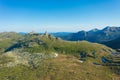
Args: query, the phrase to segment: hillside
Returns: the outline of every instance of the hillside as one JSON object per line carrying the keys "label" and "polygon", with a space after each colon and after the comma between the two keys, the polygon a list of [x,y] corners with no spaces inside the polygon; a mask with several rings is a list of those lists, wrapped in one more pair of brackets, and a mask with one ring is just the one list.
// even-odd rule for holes
{"label": "hillside", "polygon": [[104,43],[102,43],[114,49],[120,49],[120,37],[118,38]]}
{"label": "hillside", "polygon": [[78,59],[75,57],[67,55],[60,54],[58,57],[52,59],[48,59],[41,62],[41,66],[37,67],[39,68],[33,69],[32,69],[23,65],[19,65],[14,67],[9,68],[5,67],[4,68],[0,68],[0,80],[7,80],[5,79],[14,80],[67,80],[65,79],[72,80],[87,80],[85,79],[92,80],[108,80],[112,79],[112,74],[108,68],[103,66],[98,66],[94,65],[90,62],[80,63]]}
{"label": "hillside", "polygon": [[19,33],[13,32],[2,32],[4,33],[0,33],[0,53],[4,52],[6,49],[14,44],[21,38],[22,38],[22,35],[17,34]]}
{"label": "hillside", "polygon": [[113,78],[113,74],[115,75],[110,69],[109,67],[96,65],[93,63],[97,63],[102,64],[101,57],[109,57],[109,56],[114,50],[101,44],[93,43],[85,41],[73,41],[75,42],[69,41],[65,41],[59,38],[57,38],[47,33],[43,34],[32,33],[28,33],[23,36],[15,43],[10,46],[8,46],[4,53],[3,52],[0,56],[0,80],[8,80],[6,79],[13,80],[67,80],[65,79],[74,80],[87,80],[85,79],[92,80],[109,80]]}
{"label": "hillside", "polygon": [[[83,53],[87,53],[89,54],[93,52],[94,51],[97,53],[95,54],[99,53],[109,53],[113,50],[103,45],[95,43],[91,43],[86,41],[73,41],[75,42],[69,41],[65,41],[48,34],[28,34],[24,36],[25,37],[19,40],[18,41],[17,43],[8,48],[7,48],[5,52],[11,51],[15,49],[23,49],[23,51],[26,51],[32,53],[44,52],[48,51],[49,53],[49,51],[62,53],[69,54],[78,54],[78,55],[83,52]],[[102,54],[98,54],[100,55]]]}
{"label": "hillside", "polygon": [[120,27],[112,27],[108,26],[106,27],[101,30],[95,29],[88,31],[80,31],[76,33],[72,33],[67,35],[66,37],[66,34],[64,38],[64,36],[60,37],[62,36],[57,36],[62,38],[63,38],[63,39],[72,41],[85,40],[92,42],[96,42],[101,43],[116,39],[116,38],[120,37]]}

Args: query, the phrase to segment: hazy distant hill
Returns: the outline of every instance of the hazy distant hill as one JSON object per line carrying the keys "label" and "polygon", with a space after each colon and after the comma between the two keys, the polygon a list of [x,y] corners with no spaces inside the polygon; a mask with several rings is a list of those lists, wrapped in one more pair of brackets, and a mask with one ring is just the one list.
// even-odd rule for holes
{"label": "hazy distant hill", "polygon": [[72,32],[58,32],[54,33],[49,33],[51,34],[55,36],[55,37],[59,37],[65,40],[68,35],[72,34]]}
{"label": "hazy distant hill", "polygon": [[65,38],[63,35],[61,38],[64,37],[63,39],[72,41],[85,40],[92,42],[99,42],[100,43],[105,42],[116,39],[116,38],[120,37],[120,27],[110,27],[109,26],[105,27],[105,28],[101,30],[95,29],[88,31],[80,31],[76,33],[72,33],[67,35],[65,35]]}
{"label": "hazy distant hill", "polygon": [[20,35],[24,35],[28,33],[25,32],[19,32]]}

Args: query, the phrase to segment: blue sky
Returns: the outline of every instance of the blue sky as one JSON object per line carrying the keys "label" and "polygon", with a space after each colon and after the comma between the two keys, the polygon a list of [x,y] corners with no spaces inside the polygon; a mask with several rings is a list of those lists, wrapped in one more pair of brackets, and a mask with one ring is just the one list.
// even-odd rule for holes
{"label": "blue sky", "polygon": [[100,29],[105,27],[106,26],[120,26],[120,0],[0,0],[0,32],[6,31],[29,32],[33,30],[33,31],[40,32],[48,31],[49,32],[76,32],[82,30],[89,30],[95,28],[96,28]]}

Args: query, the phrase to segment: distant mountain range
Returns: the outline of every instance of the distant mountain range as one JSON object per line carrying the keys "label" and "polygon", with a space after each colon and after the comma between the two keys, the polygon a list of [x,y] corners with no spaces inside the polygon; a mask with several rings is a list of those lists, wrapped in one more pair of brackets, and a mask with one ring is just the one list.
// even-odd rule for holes
{"label": "distant mountain range", "polygon": [[89,31],[83,31],[85,30],[81,31],[80,31],[76,33],[70,33],[63,35],[65,34],[59,35],[56,34],[58,33],[52,35],[56,35],[54,36],[59,37],[65,40],[76,41],[80,40],[84,40],[88,41],[93,42],[101,43],[113,40],[118,38],[119,36],[120,38],[120,27],[112,27],[108,26],[106,27],[101,30],[97,29],[93,29]]}
{"label": "distant mountain range", "polygon": [[71,32],[57,32],[55,33],[49,33],[51,34],[55,36],[55,37],[59,37],[63,39],[64,40],[66,40],[66,37],[71,34],[73,33]]}

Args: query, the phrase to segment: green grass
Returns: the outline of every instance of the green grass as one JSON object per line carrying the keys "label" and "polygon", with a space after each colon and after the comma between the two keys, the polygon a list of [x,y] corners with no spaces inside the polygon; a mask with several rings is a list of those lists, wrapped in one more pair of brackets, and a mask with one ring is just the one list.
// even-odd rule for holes
{"label": "green grass", "polygon": [[[16,52],[13,58],[17,58],[16,57],[21,55],[21,58],[32,58],[29,60],[36,60],[36,54],[34,53],[41,53],[45,54],[58,53],[59,56],[55,58],[45,58],[43,61],[39,62],[40,59],[38,57],[37,60],[40,64],[36,68],[32,68],[29,66],[24,65],[20,64],[15,66],[9,67],[0,67],[0,80],[111,80],[112,78],[112,73],[108,67],[102,66],[98,66],[93,64],[93,62],[100,62],[102,56],[107,56],[111,53],[112,49],[100,44],[87,42],[88,41],[75,41],[77,42],[64,41],[60,39],[58,39],[52,36],[40,35],[31,35],[27,34],[22,40],[14,40],[19,42],[15,43],[17,44],[12,44],[12,37],[9,42],[6,38],[5,40],[7,40],[2,42],[4,43],[0,43],[0,47],[4,48],[2,49],[11,48],[10,51],[12,55],[12,52]],[[88,55],[85,58],[86,61],[84,63],[80,63],[79,58],[80,60],[80,53],[85,53]],[[93,56],[91,52],[95,51],[95,58],[89,56]],[[12,59],[10,58],[6,59],[8,62]],[[2,56],[1,61],[3,60],[4,61],[3,57]],[[23,51],[18,51],[21,50]],[[28,54],[30,55],[25,55]]]}
{"label": "green grass", "polygon": [[22,36],[14,32],[2,32],[4,33],[0,33],[0,53],[2,53],[8,48],[14,44],[21,38],[22,38]]}
{"label": "green grass", "polygon": [[111,80],[112,76],[112,74],[108,68],[101,66],[96,66],[87,61],[84,63],[80,63],[78,59],[77,58],[70,55],[59,55],[59,57],[52,59],[48,59],[43,61],[39,67],[35,69],[31,69],[28,67],[21,65],[16,66],[11,68],[6,67],[2,68],[0,68],[0,80],[8,80],[6,79],[13,80]]}

